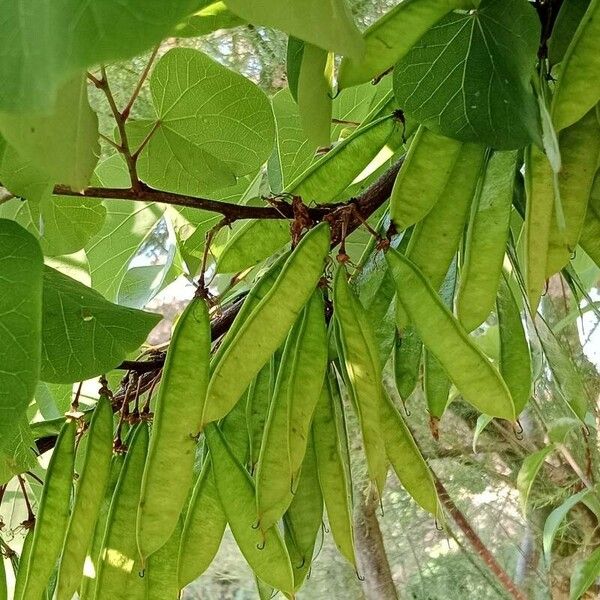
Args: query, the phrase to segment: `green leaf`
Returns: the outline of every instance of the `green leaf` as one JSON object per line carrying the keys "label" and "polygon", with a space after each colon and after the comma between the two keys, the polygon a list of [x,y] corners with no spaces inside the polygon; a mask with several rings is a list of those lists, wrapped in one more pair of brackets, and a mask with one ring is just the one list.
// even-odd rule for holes
{"label": "green leaf", "polygon": [[286,73],[289,90],[295,102],[297,102],[297,93],[299,76],[305,44],[303,41],[291,36],[288,39],[286,58]]}
{"label": "green leaf", "polygon": [[474,453],[476,453],[477,443],[481,435],[485,429],[494,418],[490,416],[485,414],[480,414],[477,420],[476,425],[473,436],[472,447]]}
{"label": "green leaf", "polygon": [[526,514],[526,510],[533,484],[548,454],[555,449],[550,445],[526,457],[523,462],[517,477],[517,489],[519,493],[523,514]]}
{"label": "green leaf", "polygon": [[353,21],[345,0],[304,0],[300,2],[294,0],[225,0],[226,5],[234,12],[247,21],[251,23],[273,27],[298,38],[319,46],[324,49],[351,56],[360,57],[364,49],[361,35]]}
{"label": "green leaf", "polygon": [[2,449],[0,452],[0,485],[5,484],[16,475],[20,474],[32,469],[37,465],[36,456],[34,452],[35,448],[35,444],[29,423],[24,415],[11,427],[11,432],[6,434],[8,439],[2,441]]}
{"label": "green leaf", "polygon": [[60,2],[44,0],[33,6],[29,0],[4,0],[1,5],[0,36],[5,42],[0,50],[0,111],[46,111],[53,106],[58,88],[69,76],[90,66],[135,56],[167,36],[176,24],[203,4],[198,0],[180,0],[166,3],[161,0],[105,0],[101,2],[83,3],[79,0],[64,0]]}
{"label": "green leaf", "polygon": [[[97,290],[110,301],[117,301],[120,286],[128,269],[130,261],[137,253],[140,246],[162,215],[163,207],[152,203],[116,200],[104,200],[106,215],[104,225],[97,235],[86,244],[86,249],[93,288]],[[95,177],[99,184],[106,187],[129,187],[126,168],[120,156],[114,155],[101,163],[96,170]]]}
{"label": "green leaf", "polygon": [[519,148],[533,141],[540,142],[536,100],[530,82],[536,58],[540,34],[540,24],[534,9],[527,0],[482,0],[478,8],[468,11],[454,11],[432,27],[396,66],[394,74],[394,89],[398,102],[409,118],[413,118],[438,133],[464,141],[474,141],[499,149]]}
{"label": "green leaf", "polygon": [[576,563],[574,570],[571,577],[570,593],[569,600],[577,600],[582,597],[595,581],[600,574],[600,548],[598,548],[584,560]]}
{"label": "green leaf", "polygon": [[34,167],[30,161],[21,158],[13,147],[7,144],[0,154],[0,178],[5,187],[18,197],[3,204],[0,208],[0,215],[15,220],[40,239],[42,250],[46,256],[55,256],[74,253],[84,247],[88,240],[100,230],[104,221],[106,212],[100,200],[62,196],[53,196],[51,180],[46,175]]}
{"label": "green leaf", "polygon": [[293,180],[308,168],[315,156],[314,148],[309,144],[301,124],[297,106],[292,97],[290,90],[284,89],[273,96],[272,103],[276,121],[276,146],[268,164],[268,173],[270,186],[275,193],[279,193]]}
{"label": "green leaf", "polygon": [[401,59],[434,24],[454,8],[468,8],[474,5],[468,0],[403,0],[371,25],[363,34],[366,50],[361,59],[357,60],[350,57],[344,57],[340,66],[338,82],[341,89],[363,83],[380,76]]}
{"label": "green leaf", "polygon": [[333,55],[322,49],[311,44],[305,44],[299,73],[298,82],[297,98],[302,126],[310,143],[315,147],[323,146],[329,147],[331,139],[332,102],[331,98],[333,71]]}
{"label": "green leaf", "polygon": [[45,267],[44,275],[43,330],[43,344],[41,378],[45,381],[57,383],[68,383],[88,379],[111,370],[144,342],[149,332],[160,320],[161,316],[111,304],[97,292],[49,267]]}
{"label": "green leaf", "polygon": [[52,183],[62,183],[78,190],[86,187],[97,162],[100,151],[98,140],[98,118],[90,107],[87,96],[87,84],[84,76],[78,75],[61,87],[59,95],[51,113],[46,116],[23,114],[0,113],[0,130],[7,141],[15,147],[19,154],[48,176]]}
{"label": "green leaf", "polygon": [[181,23],[175,27],[174,35],[178,37],[195,37],[207,35],[220,29],[228,29],[244,25],[245,21],[230,11],[222,1],[214,1],[188,17]]}
{"label": "green leaf", "polygon": [[35,238],[14,221],[0,219],[0,328],[2,340],[0,347],[0,449],[8,442],[17,422],[24,414],[34,394],[39,375],[41,346],[42,300],[42,276],[43,260],[41,251]]}
{"label": "green leaf", "polygon": [[549,566],[551,562],[551,556],[552,546],[557,532],[561,524],[573,507],[592,492],[588,489],[584,489],[568,498],[559,506],[550,513],[545,522],[543,532],[543,546],[544,556]]}
{"label": "green leaf", "polygon": [[[216,190],[234,185],[236,181],[236,177],[230,166],[179,134],[163,126],[158,126],[140,156],[138,162],[138,174],[140,179],[152,187],[166,191],[188,195],[197,196],[210,193]],[[157,123],[147,120],[131,121],[127,126],[128,135],[134,148],[139,146]]]}
{"label": "green leaf", "polygon": [[[210,156],[211,162],[195,167],[201,169],[220,170],[240,176],[257,171],[269,157],[273,147],[275,132],[273,113],[268,99],[260,89],[244,77],[227,69],[200,52],[185,48],[175,48],[166,53],[158,62],[150,79],[150,89],[160,123],[159,129],[163,131],[167,142],[174,147],[184,141]],[[149,144],[153,143],[154,135]]]}

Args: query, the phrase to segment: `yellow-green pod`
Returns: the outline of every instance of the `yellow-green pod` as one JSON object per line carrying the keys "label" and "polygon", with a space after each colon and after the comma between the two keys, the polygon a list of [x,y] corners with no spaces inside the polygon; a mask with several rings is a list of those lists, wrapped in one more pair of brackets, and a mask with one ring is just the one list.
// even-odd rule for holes
{"label": "yellow-green pod", "polygon": [[267,421],[276,378],[276,367],[275,360],[273,357],[259,372],[249,387],[247,398],[246,413],[246,418],[249,435],[249,469],[253,474],[259,459],[261,445],[265,427]]}
{"label": "yellow-green pod", "polygon": [[113,438],[113,412],[109,398],[102,394],[96,406],[90,423],[86,453],[81,474],[77,483],[75,499],[64,543],[58,575],[56,594],[58,600],[70,600],[81,583],[86,555],[92,541],[95,527],[105,495],[110,476]]}
{"label": "yellow-green pod", "polygon": [[276,526],[266,531],[255,528],[256,520],[255,490],[253,480],[243,466],[235,457],[217,425],[212,423],[205,428],[206,439],[208,443],[213,464],[213,473],[219,496],[232,532],[242,553],[257,577],[274,588],[291,595],[294,590],[293,574],[289,556],[282,538]]}
{"label": "yellow-green pod", "polygon": [[561,64],[560,76],[554,93],[552,105],[552,117],[556,130],[559,131],[578,121],[600,100],[600,80],[598,76],[598,58],[600,54],[600,0],[591,0],[589,5],[566,52]]}
{"label": "yellow-green pod", "polygon": [[562,269],[569,261],[577,246],[583,226],[589,199],[600,160],[600,124],[597,117],[596,108],[592,108],[582,119],[562,131],[559,138],[562,163],[562,168],[558,175],[558,184],[565,225],[563,230],[558,225],[555,213],[553,216],[549,236],[546,266],[546,277],[548,278]]}
{"label": "yellow-green pod", "polygon": [[23,597],[23,591],[26,579],[27,579],[27,571],[33,538],[35,533],[31,527],[25,536],[18,564],[13,592],[13,596],[14,600],[25,600]]}
{"label": "yellow-green pod", "polygon": [[580,239],[580,244],[596,265],[600,266],[600,175],[596,175],[588,203],[587,211]]}
{"label": "yellow-green pod", "polygon": [[382,373],[377,346],[371,324],[368,320],[364,308],[350,287],[344,267],[339,268],[335,276],[333,297],[335,322],[338,328],[336,333],[345,381],[357,412],[367,459],[369,476],[380,494],[383,492],[387,470],[387,463],[384,444],[381,434],[381,418],[380,411],[382,391]]}
{"label": "yellow-green pod", "polygon": [[298,80],[297,99],[302,127],[309,141],[314,147],[329,146],[331,141],[332,93],[333,63],[333,55],[325,50],[309,43],[304,44]]}
{"label": "yellow-green pod", "polygon": [[[203,403],[208,385],[211,336],[210,322],[206,302],[197,296],[187,306],[176,325],[169,347],[154,411],[154,420],[147,461],[145,466],[140,498],[140,507],[137,517],[137,542],[142,560],[159,549],[170,537],[176,526],[193,482],[193,470],[196,448],[196,436],[201,428]],[[176,478],[177,486],[171,485]]]}
{"label": "yellow-green pod", "polygon": [[166,544],[149,558],[145,577],[147,580],[146,600],[179,600],[180,587],[178,576],[178,553],[183,525],[181,517],[175,529]]}
{"label": "yellow-green pod", "polygon": [[284,539],[289,552],[294,573],[294,584],[296,591],[301,587],[310,570],[317,536],[322,524],[323,512],[323,499],[320,487],[314,450],[310,442],[303,462],[299,482],[293,500],[284,517]]}
{"label": "yellow-green pod", "polygon": [[554,208],[554,193],[553,172],[546,156],[536,146],[530,145],[526,151],[525,172],[525,184],[527,200],[524,233],[524,255],[525,287],[531,313],[535,315],[546,280],[548,247]]}
{"label": "yellow-green pod", "polygon": [[312,427],[313,445],[315,454],[318,476],[332,534],[337,547],[341,554],[354,566],[356,562],[354,548],[352,494],[349,465],[347,459],[346,437],[341,404],[339,396],[332,393],[333,375],[328,375],[315,411]]}
{"label": "yellow-green pod", "polygon": [[440,197],[445,188],[455,163],[458,158],[462,143],[452,139],[433,133],[421,125],[412,141],[404,162],[397,176],[390,198],[390,216],[398,231],[401,231],[421,220],[433,207]]}
{"label": "yellow-green pod", "polygon": [[68,421],[63,427],[59,436],[48,467],[35,527],[27,568],[27,576],[23,591],[23,600],[40,598],[46,588],[62,549],[70,513],[70,503],[74,470],[76,421]]}
{"label": "yellow-green pod", "polygon": [[420,506],[436,517],[438,513],[438,497],[431,472],[402,417],[390,398],[386,394],[382,403],[383,427],[382,434],[384,438],[387,455],[398,478],[406,490]]}
{"label": "yellow-green pod", "polygon": [[398,299],[427,349],[434,354],[464,398],[482,412],[511,421],[515,419],[515,408],[508,388],[496,369],[482,352],[473,342],[427,281],[423,274],[406,258],[391,248],[386,256],[396,282]]}
{"label": "yellow-green pod", "polygon": [[330,246],[330,231],[328,223],[321,223],[304,236],[287,260],[273,286],[240,327],[217,363],[211,366],[211,375],[206,400],[203,407],[203,425],[221,418],[227,414],[241,397],[256,375],[283,342],[295,320],[314,291],[321,277]]}
{"label": "yellow-green pod", "polygon": [[136,540],[136,517],[139,505],[141,484],[148,448],[149,439],[148,424],[140,423],[135,428],[111,502],[102,547],[95,591],[94,600],[125,600],[129,598],[132,576],[138,576],[141,565]]}
{"label": "yellow-green pod", "polygon": [[487,319],[493,309],[501,274],[508,236],[518,156],[517,151],[493,152],[487,163],[482,185],[474,203],[466,239],[466,248],[456,300],[456,313],[461,323],[467,331],[472,331]]}

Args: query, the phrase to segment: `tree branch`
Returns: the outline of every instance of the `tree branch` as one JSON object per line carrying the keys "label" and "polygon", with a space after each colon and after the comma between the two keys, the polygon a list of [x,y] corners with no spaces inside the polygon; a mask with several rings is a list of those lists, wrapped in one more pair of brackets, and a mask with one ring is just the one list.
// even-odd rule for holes
{"label": "tree branch", "polygon": [[[295,217],[292,205],[276,197],[269,199],[270,206],[261,206],[240,205],[212,199],[191,196],[154,189],[141,182],[138,188],[117,188],[89,187],[82,191],[76,191],[64,185],[56,185],[53,194],[89,198],[154,202],[214,212],[223,215],[229,223],[239,220],[256,219],[275,220],[284,219],[291,220]],[[403,160],[401,160],[382,175],[383,176],[357,198],[351,198],[344,202],[317,205],[306,209],[312,221],[319,222],[337,211],[352,205],[363,219],[368,218],[389,196],[394,181]],[[360,225],[360,219],[356,215],[351,221],[350,232]]]}

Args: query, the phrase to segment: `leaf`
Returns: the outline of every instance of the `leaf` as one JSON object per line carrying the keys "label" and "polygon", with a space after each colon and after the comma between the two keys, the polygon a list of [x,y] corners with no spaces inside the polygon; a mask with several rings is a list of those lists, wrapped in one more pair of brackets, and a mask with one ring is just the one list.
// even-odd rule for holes
{"label": "leaf", "polygon": [[35,238],[14,221],[0,219],[0,328],[2,339],[0,349],[0,449],[8,442],[17,422],[24,414],[34,394],[39,375],[40,365],[42,313],[42,276],[43,260],[41,251]]}
{"label": "leaf", "polygon": [[569,45],[574,38],[577,29],[590,3],[590,0],[564,0],[561,5],[555,22],[552,31],[548,45],[548,49],[550,62],[554,65],[561,62]]}
{"label": "leaf", "polygon": [[112,369],[143,343],[151,329],[159,322],[161,316],[111,304],[95,291],[49,267],[45,267],[44,275],[43,330],[43,344],[41,378],[45,381],[57,383],[70,383],[95,377]]}
{"label": "leaf", "polygon": [[276,145],[268,164],[269,183],[273,192],[279,193],[293,180],[308,168],[315,156],[314,147],[309,144],[301,123],[298,108],[289,90],[284,89],[273,96],[272,102],[276,123]]}
{"label": "leaf", "polygon": [[199,196],[236,184],[236,177],[230,166],[182,136],[169,129],[147,120],[129,122],[127,126],[128,137],[133,148],[139,147],[148,134],[152,136],[140,155],[137,166],[140,179],[152,187],[166,191],[195,196]]}
{"label": "leaf", "polygon": [[305,44],[303,41],[291,36],[289,36],[286,55],[286,73],[289,91],[294,101],[297,102],[298,83],[304,50]]}
{"label": "leaf", "polygon": [[551,562],[551,556],[552,546],[557,532],[561,524],[573,507],[591,493],[590,489],[585,489],[567,498],[560,506],[553,510],[548,516],[544,524],[543,535],[543,546],[544,556],[549,566]]}
{"label": "leaf", "polygon": [[[268,158],[272,150],[275,133],[274,120],[270,104],[264,93],[246,78],[220,65],[202,53],[189,48],[175,48],[166,53],[157,63],[150,79],[150,88],[160,125],[167,142],[173,146],[186,142],[209,156],[200,167],[216,171],[223,170],[238,176],[256,172]],[[152,149],[154,135],[149,144]]]}
{"label": "leaf", "polygon": [[7,434],[7,440],[2,440],[2,450],[0,450],[0,485],[5,484],[16,475],[23,473],[34,468],[37,464],[34,451],[35,445],[31,429],[24,414],[16,423],[13,423],[12,431]]}
{"label": "leaf", "polygon": [[305,44],[302,57],[298,80],[297,98],[302,126],[310,143],[315,147],[330,145],[331,135],[332,102],[331,97],[333,73],[333,55],[322,49],[311,44]]}
{"label": "leaf", "polygon": [[58,88],[69,76],[90,66],[135,56],[167,36],[174,26],[198,7],[200,0],[180,0],[166,3],[159,0],[105,0],[101,2],[83,3],[79,0],[44,0],[33,6],[29,0],[2,1],[2,18],[0,22],[0,38],[6,41],[0,50],[0,111],[47,111],[54,103]]}
{"label": "leaf", "polygon": [[396,66],[394,73],[394,89],[398,102],[407,115],[436,132],[464,141],[474,141],[499,149],[512,149],[521,147],[533,141],[540,142],[537,107],[530,80],[535,62],[540,33],[540,24],[534,9],[526,0],[482,0],[478,8],[468,11],[454,11],[431,28]]}
{"label": "leaf", "polygon": [[46,116],[42,116],[25,113],[19,114],[0,113],[0,130],[8,142],[13,145],[23,158],[31,161],[33,165],[48,176],[52,183],[60,183],[68,185],[75,189],[82,189],[87,185],[97,162],[100,151],[98,140],[98,120],[87,99],[87,84],[84,76],[78,75],[61,87],[59,95],[51,113]]}
{"label": "leaf", "polygon": [[[120,286],[128,269],[131,260],[146,237],[161,217],[163,208],[156,204],[133,201],[105,200],[106,214],[104,225],[97,235],[90,240],[86,247],[92,284],[94,288],[111,301],[117,301]],[[124,188],[129,187],[126,168],[120,156],[114,155],[99,164],[94,177],[102,186]]]}
{"label": "leaf", "polygon": [[382,75],[405,55],[432,26],[454,8],[470,8],[474,4],[468,0],[403,0],[371,25],[363,34],[366,50],[360,60],[345,56],[340,66],[339,85],[341,89],[363,83]]}
{"label": "leaf", "polygon": [[195,37],[207,35],[220,29],[229,29],[244,25],[245,21],[241,19],[231,12],[222,1],[209,1],[207,5],[188,17],[181,23],[175,27],[174,35],[178,37]]}
{"label": "leaf", "polygon": [[493,419],[494,418],[490,416],[485,414],[480,414],[477,420],[476,425],[473,436],[472,447],[474,453],[478,452],[476,449],[478,440],[481,434]]}
{"label": "leaf", "polygon": [[593,553],[584,560],[576,563],[574,570],[571,577],[570,593],[569,600],[577,600],[582,597],[595,581],[600,573],[600,548],[597,548]]}
{"label": "leaf", "polygon": [[225,0],[226,5],[239,16],[251,23],[273,27],[300,39],[341,54],[360,57],[364,48],[360,33],[353,21],[345,0],[305,0],[301,2],[294,0],[232,0]]}
{"label": "leaf", "polygon": [[522,510],[525,516],[528,502],[533,484],[546,458],[554,449],[552,444],[526,457],[524,460],[517,476],[517,489],[519,493]]}

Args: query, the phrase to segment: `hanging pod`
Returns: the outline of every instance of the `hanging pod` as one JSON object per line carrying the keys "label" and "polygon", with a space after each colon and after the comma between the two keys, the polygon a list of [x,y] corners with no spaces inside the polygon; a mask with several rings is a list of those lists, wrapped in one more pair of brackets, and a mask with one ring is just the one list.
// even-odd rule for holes
{"label": "hanging pod", "polygon": [[337,327],[336,334],[344,379],[358,415],[367,461],[369,476],[381,495],[387,472],[387,463],[384,444],[381,435],[380,409],[382,389],[382,371],[375,337],[363,306],[350,287],[344,267],[340,267],[335,276],[333,296],[335,322]]}
{"label": "hanging pod", "polygon": [[459,321],[467,331],[472,331],[486,320],[493,308],[499,284],[509,231],[510,219],[517,167],[518,152],[514,151],[494,152],[487,162],[481,188],[474,203],[466,239],[466,248],[456,301],[456,310]]}
{"label": "hanging pod", "polygon": [[446,185],[459,154],[462,143],[452,139],[433,133],[421,125],[412,141],[404,162],[396,178],[390,198],[390,217],[399,232],[421,220],[433,207],[438,200]]}
{"label": "hanging pod", "polygon": [[564,228],[560,227],[554,211],[550,228],[546,264],[546,278],[550,277],[567,265],[575,251],[580,238],[596,174],[600,165],[600,124],[597,117],[597,108],[595,107],[581,119],[561,132],[559,138],[562,163],[562,167],[558,175],[558,187],[564,220]]}
{"label": "hanging pod", "polygon": [[327,364],[327,338],[322,291],[316,290],[301,314],[288,337],[279,367],[275,389],[262,442],[256,476],[258,520],[261,528],[268,529],[279,520],[291,502],[308,441],[310,424],[321,391]]}
{"label": "hanging pod", "polygon": [[70,514],[70,503],[74,472],[76,421],[72,420],[65,423],[58,437],[47,471],[33,536],[27,568],[27,576],[24,584],[22,598],[24,600],[41,598],[51,576],[62,549]]}
{"label": "hanging pod", "polygon": [[352,493],[349,454],[342,406],[334,373],[328,373],[315,412],[312,427],[312,434],[318,478],[333,538],[339,551],[352,565],[356,566],[354,547]]}
{"label": "hanging pod", "polygon": [[420,271],[406,258],[390,248],[386,256],[396,282],[398,298],[427,349],[434,354],[464,398],[482,412],[512,421],[515,417],[515,409],[509,390],[497,371],[480,349],[474,344],[459,323],[446,307]]}
{"label": "hanging pod", "polygon": [[140,498],[142,478],[147,455],[149,440],[148,424],[141,423],[135,426],[112,498],[103,539],[95,589],[94,600],[126,600],[141,584],[136,580],[143,576],[142,566],[136,541],[136,520]]}
{"label": "hanging pod", "polygon": [[113,437],[113,412],[109,398],[105,395],[101,395],[96,406],[90,424],[86,452],[81,473],[77,483],[74,503],[64,543],[58,574],[56,594],[58,600],[70,600],[82,581],[84,564],[87,552],[92,542],[94,532],[109,481],[111,468]]}
{"label": "hanging pod", "polygon": [[591,0],[569,45],[562,61],[560,75],[555,90],[552,103],[552,117],[556,130],[559,131],[578,121],[600,100],[600,81],[598,77],[598,72],[600,57],[600,0]]}
{"label": "hanging pod", "polygon": [[307,233],[289,257],[273,286],[240,327],[219,360],[212,369],[207,396],[203,411],[203,426],[226,415],[240,398],[258,372],[283,342],[290,328],[315,289],[322,274],[330,243],[330,230],[328,224],[321,223]]}
{"label": "hanging pod", "polygon": [[432,474],[401,415],[387,394],[384,394],[382,405],[383,428],[382,432],[385,442],[386,453],[395,472],[402,485],[418,504],[437,518],[439,510],[437,494]]}
{"label": "hanging pod", "polygon": [[[218,493],[215,481],[210,450],[206,455],[199,475],[194,486],[183,524],[180,539],[177,564],[179,588],[181,589],[196,579],[209,567],[217,553],[227,524],[227,518]],[[249,444],[244,404],[240,402],[234,408],[221,422],[220,426],[229,447],[238,461],[245,464],[248,454]]]}
{"label": "hanging pod", "polygon": [[256,527],[255,485],[252,479],[244,467],[235,457],[219,428],[216,424],[210,424],[204,429],[213,465],[213,475],[220,499],[230,527],[239,548],[257,577],[274,588],[291,595],[294,589],[293,574],[289,556],[282,538],[276,526],[264,532]]}
{"label": "hanging pod", "polygon": [[294,584],[296,591],[302,586],[310,570],[318,534],[321,529],[323,514],[323,499],[319,483],[314,447],[309,443],[303,463],[299,481],[294,497],[284,517],[284,539],[290,555],[294,576]]}
{"label": "hanging pod", "polygon": [[[195,435],[199,432],[202,419],[202,407],[208,385],[211,333],[208,309],[205,300],[196,296],[190,302],[176,324],[167,354],[155,407],[152,434],[142,482],[139,511],[137,517],[137,541],[140,554],[143,560],[157,550],[169,539],[176,526],[193,482],[193,469],[196,447]],[[178,486],[171,485],[175,477]]]}

